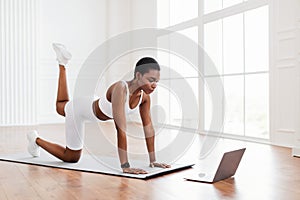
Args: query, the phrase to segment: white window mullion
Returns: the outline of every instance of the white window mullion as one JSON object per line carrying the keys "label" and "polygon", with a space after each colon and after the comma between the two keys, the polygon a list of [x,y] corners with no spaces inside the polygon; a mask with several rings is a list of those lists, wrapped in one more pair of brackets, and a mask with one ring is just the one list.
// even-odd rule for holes
{"label": "white window mullion", "polygon": [[244,2],[230,7],[207,14],[206,13],[203,17],[203,20],[204,24],[207,23],[221,19],[227,17],[245,12],[259,7],[264,6],[269,4],[269,0],[253,0],[245,2]]}

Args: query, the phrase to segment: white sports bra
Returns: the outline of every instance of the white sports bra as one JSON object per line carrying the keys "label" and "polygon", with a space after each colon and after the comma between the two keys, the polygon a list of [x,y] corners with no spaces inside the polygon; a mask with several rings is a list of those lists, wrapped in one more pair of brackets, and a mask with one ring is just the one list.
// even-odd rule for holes
{"label": "white sports bra", "polygon": [[[106,92],[99,100],[99,107],[102,112],[107,116],[110,118],[113,118],[112,109],[112,103],[108,101],[106,97]],[[143,92],[141,89],[141,94],[139,102],[135,108],[131,109],[129,103],[129,90],[127,82],[123,80],[122,82],[125,84],[126,88],[126,92],[125,109],[125,114],[127,115],[135,113],[139,108],[139,107],[142,102],[143,96]]]}

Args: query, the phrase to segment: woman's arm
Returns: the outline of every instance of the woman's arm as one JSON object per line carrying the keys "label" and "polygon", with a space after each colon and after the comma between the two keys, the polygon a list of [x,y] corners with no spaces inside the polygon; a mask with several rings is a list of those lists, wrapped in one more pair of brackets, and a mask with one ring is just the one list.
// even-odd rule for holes
{"label": "woman's arm", "polygon": [[148,153],[149,155],[150,167],[157,167],[168,168],[172,166],[162,163],[156,163],[155,148],[155,131],[152,124],[150,109],[151,100],[149,95],[147,94],[143,94],[144,98],[143,102],[140,106],[140,115],[142,120],[145,137]]}
{"label": "woman's arm", "polygon": [[144,94],[143,97],[144,97],[144,101],[143,102],[140,106],[140,115],[142,120],[145,137],[147,148],[149,155],[149,159],[150,163],[152,163],[156,161],[155,152],[155,147],[154,143],[155,137],[155,132],[152,123],[150,111],[150,96],[146,94]]}
{"label": "woman's arm", "polygon": [[117,83],[114,88],[111,95],[112,111],[113,117],[117,132],[118,144],[118,152],[121,165],[128,162],[127,151],[126,127],[126,119],[124,107],[126,95],[126,90],[125,86],[121,83]]}
{"label": "woman's arm", "polygon": [[117,83],[113,90],[111,95],[112,111],[115,124],[117,132],[118,148],[119,159],[124,173],[140,174],[144,174],[147,173],[146,171],[141,169],[131,168],[129,164],[127,164],[128,162],[127,147],[126,126],[125,103],[126,99],[126,90],[125,85],[121,82]]}

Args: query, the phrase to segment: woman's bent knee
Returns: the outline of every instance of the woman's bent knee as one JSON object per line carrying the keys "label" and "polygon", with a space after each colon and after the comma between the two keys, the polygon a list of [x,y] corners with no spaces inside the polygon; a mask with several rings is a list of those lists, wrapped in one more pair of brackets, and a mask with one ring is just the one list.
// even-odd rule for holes
{"label": "woman's bent knee", "polygon": [[63,160],[64,162],[73,163],[77,163],[80,159],[81,155],[81,151],[83,150],[72,150],[68,148],[67,147],[65,154],[65,158]]}
{"label": "woman's bent knee", "polygon": [[64,101],[66,102],[56,102],[56,112],[60,115],[65,116],[65,106],[68,101]]}
{"label": "woman's bent knee", "polygon": [[66,158],[65,157],[64,162],[71,163],[76,163],[80,160],[80,156],[79,158],[74,158],[70,157],[72,158]]}

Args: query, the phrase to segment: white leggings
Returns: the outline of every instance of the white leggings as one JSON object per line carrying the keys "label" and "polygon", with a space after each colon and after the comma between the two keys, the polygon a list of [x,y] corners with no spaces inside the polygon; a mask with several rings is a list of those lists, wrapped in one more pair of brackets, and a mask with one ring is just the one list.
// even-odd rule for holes
{"label": "white leggings", "polygon": [[68,102],[65,107],[65,121],[66,141],[66,145],[69,149],[74,150],[80,150],[83,148],[84,140],[84,123],[87,121],[99,121],[97,117],[94,115],[93,110],[93,104],[94,98],[92,97],[79,97],[81,98],[76,98]]}

